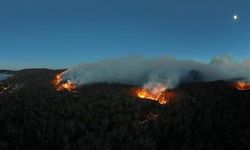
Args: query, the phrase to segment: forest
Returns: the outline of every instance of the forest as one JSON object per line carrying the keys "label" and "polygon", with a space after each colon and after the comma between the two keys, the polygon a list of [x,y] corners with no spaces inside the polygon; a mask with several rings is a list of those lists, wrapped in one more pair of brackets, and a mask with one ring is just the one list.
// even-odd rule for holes
{"label": "forest", "polygon": [[232,86],[231,83],[224,81],[185,83],[173,90],[178,96],[165,105],[162,105],[157,102],[148,100],[143,100],[133,95],[133,90],[136,86],[129,85],[101,83],[96,84],[84,85],[78,88],[77,92],[57,91],[52,83],[57,73],[64,71],[62,70],[32,69],[11,72],[13,76],[6,80],[0,81],[0,112],[0,150],[107,150],[160,150],[164,149],[173,150],[213,150],[217,149],[224,150],[232,149],[243,150],[250,148],[250,91],[239,91]]}

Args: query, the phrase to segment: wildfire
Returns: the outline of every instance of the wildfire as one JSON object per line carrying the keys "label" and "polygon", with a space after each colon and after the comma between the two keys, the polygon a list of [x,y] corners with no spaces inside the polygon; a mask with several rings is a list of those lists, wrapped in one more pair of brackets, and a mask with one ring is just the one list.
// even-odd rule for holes
{"label": "wildfire", "polygon": [[56,76],[54,83],[55,86],[57,91],[62,91],[66,90],[72,92],[74,92],[75,88],[76,90],[76,85],[72,82],[69,80],[68,79],[66,83],[63,83],[62,76],[63,75],[59,74],[57,75]]}
{"label": "wildfire", "polygon": [[249,82],[239,81],[236,83],[236,88],[239,90],[250,90],[250,83]]}
{"label": "wildfire", "polygon": [[169,91],[166,91],[166,88],[162,86],[157,86],[152,89],[142,88],[140,88],[136,89],[136,96],[138,96],[140,98],[146,100],[144,99],[150,100],[157,101],[161,104],[167,104],[174,95],[174,93]]}

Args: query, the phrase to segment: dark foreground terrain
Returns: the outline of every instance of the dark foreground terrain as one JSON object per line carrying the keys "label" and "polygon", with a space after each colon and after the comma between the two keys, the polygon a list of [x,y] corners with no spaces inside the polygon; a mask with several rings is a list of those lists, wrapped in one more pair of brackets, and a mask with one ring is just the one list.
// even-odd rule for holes
{"label": "dark foreground terrain", "polygon": [[62,92],[57,92],[51,83],[55,76],[59,71],[54,71],[41,69],[39,70],[26,70],[14,72],[15,75],[8,80],[0,82],[0,88],[3,92],[0,95],[0,150],[46,150],[50,149],[55,150],[93,150],[97,149],[108,150],[135,150],[156,149],[160,150],[164,149],[173,150],[196,150],[200,149],[204,150],[231,149],[237,150],[250,149],[250,91],[237,91],[228,83],[221,81],[206,83],[197,83],[181,85],[173,91],[182,96],[166,105],[160,105],[159,103],[151,101],[144,101],[135,97],[131,90],[133,86],[114,84],[97,84],[84,86],[78,89],[78,93]]}

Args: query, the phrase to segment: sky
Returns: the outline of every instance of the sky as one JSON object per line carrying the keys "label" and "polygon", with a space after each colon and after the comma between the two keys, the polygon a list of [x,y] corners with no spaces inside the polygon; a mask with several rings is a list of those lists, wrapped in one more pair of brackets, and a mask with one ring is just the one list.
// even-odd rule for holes
{"label": "sky", "polygon": [[[236,59],[241,59],[250,58],[250,0],[0,0],[0,69],[42,68],[41,67],[54,69],[65,68],[84,62],[91,62],[102,59],[113,58],[129,55],[142,55],[148,57],[158,57],[164,55],[170,55],[180,59],[190,59],[207,62],[214,56],[231,53]],[[237,13],[238,19],[234,21],[233,17]]]}

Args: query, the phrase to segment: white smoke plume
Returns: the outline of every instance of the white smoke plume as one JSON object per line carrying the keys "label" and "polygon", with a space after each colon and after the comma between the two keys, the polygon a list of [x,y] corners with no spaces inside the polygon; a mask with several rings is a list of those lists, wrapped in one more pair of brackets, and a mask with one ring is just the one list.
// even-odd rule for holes
{"label": "white smoke plume", "polygon": [[125,57],[114,59],[110,59],[99,61],[92,63],[84,63],[66,70],[62,75],[63,80],[69,80],[74,83],[78,85],[83,85],[87,84],[104,82],[107,83],[117,83],[139,85],[143,85],[144,87],[149,89],[157,85],[164,85],[165,89],[170,89],[174,88],[179,84],[184,82],[205,81],[226,80],[243,79],[248,80],[250,76],[250,60],[246,60],[238,62],[234,61],[231,55],[226,55],[213,58],[210,63],[206,63],[189,60],[178,60],[174,58],[169,56],[157,58],[146,58],[141,56]]}

